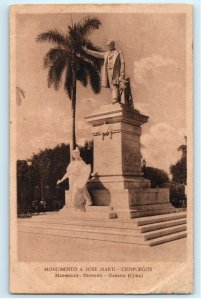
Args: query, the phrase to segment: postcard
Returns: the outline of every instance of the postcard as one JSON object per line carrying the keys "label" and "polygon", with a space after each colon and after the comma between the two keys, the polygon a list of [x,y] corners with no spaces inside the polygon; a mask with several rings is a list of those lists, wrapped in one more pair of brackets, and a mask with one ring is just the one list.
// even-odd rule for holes
{"label": "postcard", "polygon": [[99,5],[69,5],[15,5],[10,7],[10,292],[32,294],[183,294],[193,293],[193,80],[192,76],[193,68],[192,5],[121,4]]}

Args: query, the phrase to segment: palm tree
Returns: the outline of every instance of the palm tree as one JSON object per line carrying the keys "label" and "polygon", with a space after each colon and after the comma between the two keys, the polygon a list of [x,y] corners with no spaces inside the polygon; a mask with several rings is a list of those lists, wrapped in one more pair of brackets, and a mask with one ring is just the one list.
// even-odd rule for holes
{"label": "palm tree", "polygon": [[71,150],[75,149],[76,144],[75,125],[76,103],[77,80],[86,88],[89,82],[94,93],[99,93],[101,86],[100,73],[101,63],[99,59],[93,57],[85,52],[82,47],[85,46],[93,50],[100,51],[102,50],[94,45],[89,38],[89,34],[94,30],[99,29],[101,22],[98,18],[85,17],[82,21],[68,26],[66,35],[61,34],[58,30],[54,29],[40,34],[36,37],[36,42],[50,42],[56,46],[50,49],[46,54],[43,61],[44,68],[48,69],[48,87],[52,86],[56,91],[59,88],[62,80],[62,74],[64,77],[64,88],[71,102],[72,120]]}

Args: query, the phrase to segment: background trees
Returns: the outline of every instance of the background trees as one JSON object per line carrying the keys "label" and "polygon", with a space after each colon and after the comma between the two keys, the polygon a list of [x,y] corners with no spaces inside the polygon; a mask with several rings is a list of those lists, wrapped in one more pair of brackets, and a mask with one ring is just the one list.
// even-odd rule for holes
{"label": "background trees", "polygon": [[164,187],[165,184],[169,183],[169,178],[167,173],[163,170],[157,168],[149,167],[144,167],[143,173],[144,171],[144,177],[150,180],[151,182],[151,187],[153,188],[160,187]]}
{"label": "background trees", "polygon": [[[70,161],[70,144],[61,144],[51,149],[47,149],[41,150],[38,154],[34,154],[31,159],[32,165],[29,167],[26,160],[17,160],[17,191],[18,207],[25,208],[31,208],[32,201],[40,202],[39,201],[45,200],[48,210],[53,210],[61,208],[65,203],[65,190],[69,188],[68,181],[67,179],[58,186],[56,184],[58,179],[62,178]],[[86,141],[84,146],[80,148],[80,152],[83,159],[87,164],[90,163],[93,167],[93,141]],[[31,194],[28,193],[31,188]]]}
{"label": "background trees", "polygon": [[170,166],[170,172],[172,176],[172,179],[170,189],[170,196],[172,204],[177,207],[181,207],[186,208],[187,206],[187,198],[185,192],[185,187],[187,183],[187,148],[186,141],[187,143],[187,138],[185,135],[185,144],[182,144],[179,148],[178,146],[178,151],[181,151],[181,157],[175,164]]}
{"label": "background trees", "polygon": [[[182,152],[181,157],[175,164],[170,166],[170,171],[172,175],[172,181],[176,183],[185,184],[186,186],[187,182],[187,146],[185,143],[178,148],[179,149],[177,150]],[[186,141],[186,136],[185,139]]]}

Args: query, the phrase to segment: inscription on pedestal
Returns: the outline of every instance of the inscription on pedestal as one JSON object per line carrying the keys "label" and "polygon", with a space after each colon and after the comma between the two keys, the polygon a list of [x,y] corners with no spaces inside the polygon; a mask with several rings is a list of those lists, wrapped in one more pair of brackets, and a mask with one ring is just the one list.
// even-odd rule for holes
{"label": "inscription on pedestal", "polygon": [[118,134],[113,134],[111,139],[109,135],[105,135],[103,140],[102,135],[96,136],[94,138],[94,171],[99,173],[97,174],[101,175],[120,175],[121,173],[121,163],[122,159],[121,158],[121,142],[120,135]]}
{"label": "inscription on pedestal", "polygon": [[130,171],[130,172],[139,168],[140,168],[141,164],[140,165],[141,156],[140,154],[134,153],[127,153],[124,158],[124,166],[123,164],[124,168],[123,167],[124,171]]}
{"label": "inscription on pedestal", "polygon": [[122,153],[123,157],[123,171],[126,172],[135,172],[133,171],[141,172],[141,154],[139,144],[135,139],[129,139],[125,137],[123,140],[123,149]]}

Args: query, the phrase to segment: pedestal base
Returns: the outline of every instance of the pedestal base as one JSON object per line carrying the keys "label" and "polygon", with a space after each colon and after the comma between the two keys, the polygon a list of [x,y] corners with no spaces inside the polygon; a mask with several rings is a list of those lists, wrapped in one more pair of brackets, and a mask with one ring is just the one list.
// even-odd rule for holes
{"label": "pedestal base", "polygon": [[[96,177],[93,178],[89,180],[87,186],[89,190],[92,197],[93,205],[99,206],[106,205],[111,205],[111,195],[114,193],[119,193],[121,194],[123,190],[125,194],[126,193],[128,193],[126,191],[134,189],[145,189],[150,188],[150,181],[140,177],[138,178],[134,178],[119,176],[101,176],[100,178]],[[124,197],[123,193],[121,197]]]}
{"label": "pedestal base", "polygon": [[104,176],[98,177],[98,176],[93,178],[88,181],[88,185],[89,189],[93,190],[94,189],[120,189],[139,188],[149,188],[151,187],[151,183],[150,180],[148,180],[142,177],[138,177],[120,176]]}
{"label": "pedestal base", "polygon": [[95,187],[95,182],[89,182],[88,187],[92,198],[93,206],[109,206],[113,207],[114,211],[119,219],[128,219],[140,217],[156,215],[165,214],[176,212],[176,208],[173,207],[169,200],[169,189],[165,189],[137,188],[131,188],[133,187],[125,188],[119,188],[117,184],[117,186],[113,185],[113,188],[106,189],[105,187],[98,185],[99,188]]}

